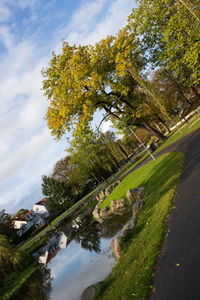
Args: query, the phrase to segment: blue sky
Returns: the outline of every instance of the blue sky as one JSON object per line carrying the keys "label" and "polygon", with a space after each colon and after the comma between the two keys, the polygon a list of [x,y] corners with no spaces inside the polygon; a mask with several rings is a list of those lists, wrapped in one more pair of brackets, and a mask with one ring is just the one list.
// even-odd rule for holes
{"label": "blue sky", "polygon": [[53,50],[58,54],[61,50],[61,40],[64,39],[71,44],[92,44],[109,34],[114,34],[123,26],[134,5],[134,0],[76,0],[72,1],[54,0],[47,1],[43,0],[0,0],[0,109],[0,209],[4,208],[9,212],[13,212],[22,207],[29,208],[34,201],[38,201],[42,197],[41,190],[41,175],[50,173],[55,163],[64,156],[67,145],[65,139],[56,143],[51,136],[44,120],[44,116],[47,108],[47,102],[41,91],[42,82],[41,69],[47,65]]}

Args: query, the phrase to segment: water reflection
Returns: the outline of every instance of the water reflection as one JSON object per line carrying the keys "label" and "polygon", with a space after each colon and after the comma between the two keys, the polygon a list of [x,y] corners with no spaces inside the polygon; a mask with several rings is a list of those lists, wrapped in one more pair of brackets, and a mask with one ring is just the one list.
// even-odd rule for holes
{"label": "water reflection", "polygon": [[100,228],[98,223],[93,220],[91,216],[86,216],[83,220],[82,219],[73,230],[71,235],[74,240],[78,243],[80,243],[82,248],[91,251],[89,252],[94,251],[98,253],[100,253],[101,249],[100,248],[101,228]]}
{"label": "water reflection", "polygon": [[113,254],[109,246],[111,241],[107,239],[102,239],[100,243],[101,253],[98,253],[94,251],[88,251],[82,248],[81,245],[73,241],[69,244],[65,251],[60,252],[50,263],[49,266],[51,268],[53,279],[54,277],[53,286],[53,291],[51,297],[52,300],[77,300],[84,289],[91,284],[95,283],[105,278],[110,272],[115,263],[114,259],[111,254]]}
{"label": "water reflection", "polygon": [[105,221],[104,222],[104,223],[100,225],[101,237],[108,238],[112,238],[120,231],[123,226],[131,216],[131,211],[128,211],[122,215],[115,215],[111,218]]}
{"label": "water reflection", "polygon": [[[64,221],[53,233],[49,234],[48,244],[41,247],[34,252],[34,258],[45,260],[50,270],[43,267],[39,268],[37,275],[32,275],[23,288],[27,291],[22,296],[14,299],[24,299],[45,300],[49,299],[56,300],[77,300],[84,289],[90,285],[102,280],[110,273],[115,263],[110,246],[111,239],[116,235],[130,216],[130,213],[127,213],[122,216],[116,216],[101,225],[93,219],[91,214],[77,217],[73,220]],[[53,279],[52,284],[53,289],[51,295],[51,275]],[[37,276],[36,280],[32,276]]]}
{"label": "water reflection", "polygon": [[[57,256],[50,262],[49,267],[51,268],[53,279],[53,291],[51,297],[52,300],[77,300],[85,288],[92,284],[102,280],[109,275],[115,263],[110,246],[111,239],[116,235],[130,216],[130,212],[121,216],[117,216],[102,224],[94,221],[91,215],[87,216],[79,222],[72,232],[73,241],[69,244],[65,250],[57,254]],[[65,229],[63,226],[62,229],[65,233]]]}
{"label": "water reflection", "polygon": [[36,270],[28,279],[23,285],[11,299],[12,300],[25,300],[29,299],[36,300],[46,300],[50,299],[50,295],[52,290],[51,280],[52,281],[50,268],[43,267],[39,266]]}

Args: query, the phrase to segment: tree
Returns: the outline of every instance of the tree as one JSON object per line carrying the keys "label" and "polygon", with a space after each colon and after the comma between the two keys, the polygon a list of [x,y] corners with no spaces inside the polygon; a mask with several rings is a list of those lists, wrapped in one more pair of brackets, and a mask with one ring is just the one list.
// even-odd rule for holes
{"label": "tree", "polygon": [[47,268],[42,266],[38,266],[38,267],[35,271],[25,282],[22,286],[15,294],[13,298],[13,300],[25,300],[29,299],[34,300],[46,300],[50,299],[50,295],[52,290],[51,281],[52,281],[51,274],[51,270]]}
{"label": "tree", "polygon": [[73,205],[75,200],[74,198],[74,194],[72,193],[72,189],[70,185],[63,182],[60,182],[51,177],[45,175],[43,176],[42,177],[42,190],[43,196],[44,194],[47,199],[47,205],[50,210],[50,214],[52,218],[58,215]]}
{"label": "tree", "polygon": [[[172,71],[178,80],[184,82],[186,86],[192,86],[199,83],[200,79],[199,66],[200,41],[198,28],[195,23],[193,18],[191,18],[191,12],[185,7],[186,1],[162,0],[164,1],[152,0],[142,0],[137,8],[129,17],[128,26],[129,24],[129,30],[133,31],[136,36],[140,38],[140,43],[138,46],[147,58],[149,62],[155,66],[165,66]],[[193,2],[197,12],[199,9],[200,1],[193,1]]]}
{"label": "tree", "polygon": [[19,216],[20,216],[26,213],[27,211],[28,213],[28,209],[21,208],[21,209],[17,211],[16,215]]}
{"label": "tree", "polygon": [[19,269],[22,265],[23,260],[24,258],[24,254],[14,246],[10,244],[9,240],[8,239],[5,235],[0,235],[0,282],[5,279],[5,277],[9,275],[12,271]]}
{"label": "tree", "polygon": [[187,0],[179,0],[179,2],[183,4],[186,8],[197,21],[200,25],[200,21],[199,12],[196,11],[196,9],[193,9],[193,5]]}
{"label": "tree", "polygon": [[[160,96],[162,100],[162,102],[166,109],[169,115],[173,114],[175,109],[183,103],[186,102],[192,103],[190,101],[185,95],[189,93],[190,91],[189,89],[184,87],[181,83],[177,82],[172,73],[168,70],[164,68],[160,68],[162,69],[158,69],[153,73],[151,81],[152,84],[155,88]],[[152,106],[152,111],[158,115],[159,113],[156,109],[155,105],[153,105],[153,101],[150,99],[148,99]],[[158,116],[158,120],[162,123],[162,116]]]}
{"label": "tree", "polygon": [[51,177],[56,180],[60,182],[63,182],[68,183],[69,181],[69,175],[72,169],[72,165],[69,164],[70,156],[67,155],[67,156],[62,159],[61,159],[55,164],[52,175]]}
{"label": "tree", "polygon": [[72,236],[75,240],[76,242],[81,243],[81,247],[85,249],[90,251],[94,251],[100,254],[101,248],[100,249],[101,244],[100,242],[101,232],[99,228],[99,224],[98,223],[91,220],[91,217],[86,216],[80,223],[78,228],[75,228],[72,232]]}
{"label": "tree", "polygon": [[8,238],[10,242],[17,241],[17,239],[16,230],[13,228],[12,223],[12,217],[9,213],[8,215],[4,209],[0,211],[0,235],[4,235]]}
{"label": "tree", "polygon": [[164,140],[165,138],[161,133],[150,125],[145,118],[142,118],[142,104],[145,100],[144,94],[139,91],[137,82],[130,73],[124,72],[123,74],[117,73],[119,69],[119,64],[117,60],[118,52],[125,52],[124,46],[127,48],[133,60],[137,62],[137,68],[141,69],[144,64],[137,51],[129,51],[131,45],[132,47],[134,39],[130,39],[129,47],[125,44],[126,36],[123,36],[123,48],[119,43],[115,43],[115,37],[108,37],[98,43],[94,46],[75,46],[71,47],[68,43],[63,42],[63,53],[56,56],[54,53],[50,63],[50,67],[42,72],[45,79],[43,82],[43,89],[50,102],[46,117],[52,134],[59,138],[63,135],[66,130],[74,129],[74,124],[78,130],[83,130],[92,119],[95,111],[103,109],[106,113],[120,121],[127,113],[132,116],[131,120],[136,124],[145,128],[160,138]]}
{"label": "tree", "polygon": [[[109,142],[107,138],[103,135],[98,136],[98,135],[89,130],[83,136],[78,132],[74,135],[74,139],[71,144],[71,147],[67,150],[70,154],[70,164],[74,166],[70,174],[70,178],[69,179],[71,184],[77,184],[77,179],[80,185],[80,189],[88,180],[95,182],[97,178],[100,181],[108,177],[119,167],[118,160],[109,146]],[[120,157],[121,160],[121,154]]]}

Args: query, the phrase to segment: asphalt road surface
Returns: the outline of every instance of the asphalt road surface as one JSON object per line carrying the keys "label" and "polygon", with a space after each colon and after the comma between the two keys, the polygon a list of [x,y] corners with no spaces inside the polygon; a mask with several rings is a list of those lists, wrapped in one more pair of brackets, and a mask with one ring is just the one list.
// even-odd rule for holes
{"label": "asphalt road surface", "polygon": [[149,300],[195,300],[200,299],[200,129],[198,129],[169,146],[159,153],[159,155],[167,152],[182,151],[185,155],[185,160],[182,174],[180,178],[180,181],[177,187],[174,202],[175,209],[172,210],[169,217],[168,228],[168,234],[164,241],[155,274],[155,278],[152,284],[155,288],[155,292],[150,295]]}

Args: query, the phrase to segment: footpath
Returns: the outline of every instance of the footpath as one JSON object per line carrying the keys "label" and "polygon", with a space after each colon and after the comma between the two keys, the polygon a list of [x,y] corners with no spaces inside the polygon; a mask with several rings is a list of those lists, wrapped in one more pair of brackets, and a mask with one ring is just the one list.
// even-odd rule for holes
{"label": "footpath", "polygon": [[152,284],[155,288],[153,293],[149,296],[150,300],[200,300],[200,129],[198,129],[162,150],[157,155],[170,152],[179,151],[185,153],[185,160],[182,174],[176,190],[176,194],[174,200],[174,209],[171,211],[168,222],[168,227],[166,237],[162,246],[161,253],[156,269],[154,282]]}

